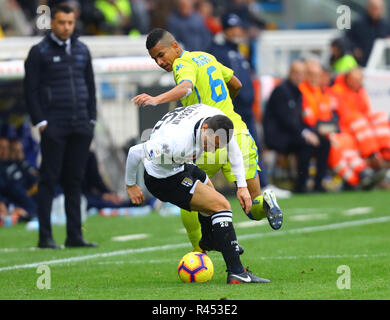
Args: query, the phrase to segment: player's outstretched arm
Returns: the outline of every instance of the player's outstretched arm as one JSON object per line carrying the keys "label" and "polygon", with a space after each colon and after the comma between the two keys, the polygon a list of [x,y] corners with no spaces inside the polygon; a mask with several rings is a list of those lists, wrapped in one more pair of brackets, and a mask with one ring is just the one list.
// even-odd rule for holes
{"label": "player's outstretched arm", "polygon": [[183,81],[172,89],[166,92],[155,97],[145,94],[146,93],[138,95],[130,100],[138,106],[143,107],[149,105],[156,106],[156,105],[179,100],[188,95],[192,93],[193,85],[190,81]]}
{"label": "player's outstretched arm", "polygon": [[139,144],[130,148],[128,154],[126,162],[126,174],[125,178],[126,184],[126,190],[130,199],[132,203],[137,204],[141,204],[145,199],[142,189],[136,184],[136,179],[137,169],[139,164],[144,157],[144,144]]}

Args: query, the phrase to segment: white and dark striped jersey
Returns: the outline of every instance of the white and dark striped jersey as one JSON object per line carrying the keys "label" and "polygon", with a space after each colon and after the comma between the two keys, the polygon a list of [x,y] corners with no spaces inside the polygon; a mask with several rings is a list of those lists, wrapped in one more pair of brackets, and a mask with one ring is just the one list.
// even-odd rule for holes
{"label": "white and dark striped jersey", "polygon": [[[216,115],[224,115],[224,113],[216,108],[201,104],[197,104],[186,107],[177,108],[167,113],[161,120],[157,122],[148,141],[130,148],[127,159],[126,168],[126,184],[131,185],[135,184],[136,170],[139,162],[143,160],[144,166],[148,174],[156,178],[166,178],[184,170],[184,163],[189,163],[193,162],[203,154],[203,144],[201,140],[201,128],[205,120]],[[228,157],[237,180],[238,187],[246,187],[244,163],[241,151],[235,139],[233,137],[227,146],[228,150]]]}

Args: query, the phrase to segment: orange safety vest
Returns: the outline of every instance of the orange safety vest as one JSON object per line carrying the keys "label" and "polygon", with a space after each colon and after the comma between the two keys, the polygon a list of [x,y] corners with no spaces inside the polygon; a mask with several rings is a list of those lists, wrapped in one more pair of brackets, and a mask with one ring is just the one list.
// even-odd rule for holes
{"label": "orange safety vest", "polygon": [[383,112],[372,112],[368,95],[365,89],[361,88],[358,92],[353,91],[345,84],[345,75],[341,75],[336,78],[335,84],[332,87],[332,91],[339,101],[338,112],[340,118],[339,122],[341,130],[352,134],[355,138],[362,156],[367,157],[375,153],[380,153],[381,150],[390,148],[390,129],[386,114]]}
{"label": "orange safety vest", "polygon": [[303,120],[305,123],[311,127],[315,127],[318,121],[322,121],[326,122],[332,120],[332,114],[331,101],[329,96],[324,94],[319,86],[311,86],[308,82],[304,81],[299,86],[303,98],[302,102]]}
{"label": "orange safety vest", "polygon": [[336,173],[345,181],[347,181],[350,185],[355,186],[359,184],[360,180],[359,173],[367,168],[367,164],[361,157],[357,148],[356,142],[352,136],[348,133],[332,133],[329,137],[331,147],[329,152],[328,163],[329,167]]}

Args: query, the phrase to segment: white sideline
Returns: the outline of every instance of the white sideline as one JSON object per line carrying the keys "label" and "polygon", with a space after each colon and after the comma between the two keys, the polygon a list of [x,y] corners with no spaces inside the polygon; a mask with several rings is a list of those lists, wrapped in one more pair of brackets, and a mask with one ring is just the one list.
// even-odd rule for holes
{"label": "white sideline", "polygon": [[[0,268],[0,272],[4,271],[29,268],[35,268],[41,265],[48,265],[64,263],[68,263],[88,260],[98,258],[102,258],[123,255],[134,253],[139,253],[180,248],[189,246],[189,243],[172,244],[134,249],[121,250],[103,253],[60,259],[50,260],[27,264],[4,267]],[[289,234],[296,234],[308,232],[315,232],[329,230],[334,230],[344,228],[390,221],[390,216],[385,216],[376,218],[359,220],[349,221],[339,223],[324,225],[299,228],[288,230],[280,230],[275,232],[259,233],[238,236],[239,240],[271,236],[277,236]]]}

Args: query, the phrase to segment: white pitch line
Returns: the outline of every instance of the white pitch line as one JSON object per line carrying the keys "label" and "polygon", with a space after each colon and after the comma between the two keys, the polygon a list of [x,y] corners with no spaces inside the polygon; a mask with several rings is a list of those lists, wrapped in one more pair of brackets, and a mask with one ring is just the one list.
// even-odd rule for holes
{"label": "white pitch line", "polygon": [[111,238],[112,241],[122,242],[134,240],[144,239],[149,237],[149,234],[129,234],[131,235],[116,236]]}
{"label": "white pitch line", "polygon": [[29,248],[0,248],[0,253],[19,252],[22,251],[33,251],[40,250],[36,247],[31,247]]}
{"label": "white pitch line", "polygon": [[121,250],[110,252],[93,254],[91,255],[82,256],[60,259],[50,260],[33,263],[20,265],[16,265],[7,267],[0,268],[0,272],[9,270],[29,268],[35,268],[41,265],[50,265],[55,264],[76,262],[88,260],[92,259],[109,257],[134,253],[139,253],[155,251],[173,249],[185,247],[189,247],[189,243],[181,243],[179,244],[171,244],[160,246],[142,248],[134,249]]}
{"label": "white pitch line", "polygon": [[[338,255],[330,254],[309,255],[305,256],[274,256],[256,257],[255,259],[266,261],[267,260],[292,260],[309,259],[313,260],[322,259],[358,259],[367,258],[382,257],[386,257],[390,256],[390,253],[365,254],[364,253],[360,254],[336,254]],[[179,259],[171,258],[169,259],[147,259],[122,261],[113,261],[97,262],[97,264],[102,265],[111,265],[134,264],[150,264],[173,263]],[[216,257],[213,257],[213,261],[221,261],[224,259],[220,256]]]}
{"label": "white pitch line", "polygon": [[371,207],[356,207],[358,208],[347,209],[349,210],[344,210],[341,212],[345,215],[352,216],[350,215],[355,215],[368,214],[372,212],[373,210],[373,208]]}
{"label": "white pitch line", "polygon": [[[4,267],[0,268],[0,272],[19,269],[31,268],[35,268],[41,265],[48,265],[84,261],[98,258],[102,258],[137,253],[139,253],[166,250],[189,247],[189,243],[170,244],[159,246],[113,251],[114,252],[99,253],[90,255],[73,257],[61,259],[50,260],[27,264]],[[271,236],[279,236],[289,234],[297,234],[309,232],[315,232],[329,230],[333,230],[351,227],[390,221],[390,216],[385,216],[376,218],[350,221],[332,224],[308,227],[299,228],[288,230],[280,230],[276,232],[258,233],[238,236],[239,240],[257,238]]]}
{"label": "white pitch line", "polygon": [[276,232],[259,234],[253,234],[243,235],[238,238],[241,239],[248,239],[261,237],[268,236],[277,236],[287,234],[296,234],[310,232],[314,232],[340,229],[344,228],[364,225],[369,224],[373,224],[382,222],[386,222],[390,221],[390,216],[385,216],[383,217],[368,219],[349,221],[332,224],[300,228],[288,230],[280,230]]}
{"label": "white pitch line", "polygon": [[326,213],[314,213],[312,214],[295,215],[288,218],[291,220],[294,221],[304,221],[315,220],[326,219],[330,216]]}
{"label": "white pitch line", "polygon": [[264,220],[254,221],[253,220],[240,222],[234,224],[234,227],[237,228],[247,228],[260,226],[265,225],[269,224],[268,223],[267,219],[262,219]]}

